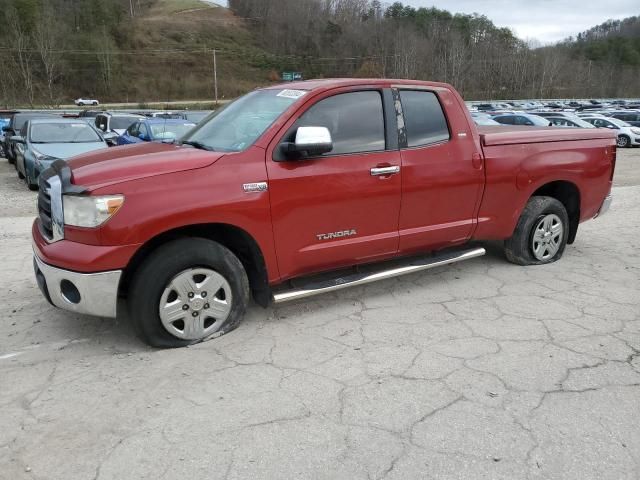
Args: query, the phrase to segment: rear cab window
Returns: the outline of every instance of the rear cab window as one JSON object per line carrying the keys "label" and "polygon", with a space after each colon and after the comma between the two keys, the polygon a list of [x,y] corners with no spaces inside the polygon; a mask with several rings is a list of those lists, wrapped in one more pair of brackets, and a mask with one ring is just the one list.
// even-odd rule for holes
{"label": "rear cab window", "polygon": [[448,141],[451,137],[444,111],[435,93],[434,92],[418,90],[400,90],[399,92],[404,117],[407,140],[407,147],[418,147]]}

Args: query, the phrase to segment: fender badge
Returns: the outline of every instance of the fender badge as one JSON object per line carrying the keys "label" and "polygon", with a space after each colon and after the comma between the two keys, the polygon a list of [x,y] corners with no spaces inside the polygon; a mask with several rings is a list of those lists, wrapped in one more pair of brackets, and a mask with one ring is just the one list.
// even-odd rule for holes
{"label": "fender badge", "polygon": [[257,182],[253,183],[249,183],[243,184],[243,189],[245,193],[262,192],[267,191],[268,187],[268,186],[267,182]]}

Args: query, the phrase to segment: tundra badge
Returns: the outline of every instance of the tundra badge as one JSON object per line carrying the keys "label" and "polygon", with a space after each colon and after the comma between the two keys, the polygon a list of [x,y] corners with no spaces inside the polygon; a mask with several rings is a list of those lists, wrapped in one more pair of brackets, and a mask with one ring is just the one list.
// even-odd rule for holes
{"label": "tundra badge", "polygon": [[340,238],[350,236],[356,235],[357,233],[355,229],[351,229],[349,230],[339,231],[330,233],[322,234],[318,234],[316,235],[319,241],[320,240],[327,240],[336,238]]}
{"label": "tundra badge", "polygon": [[263,192],[267,190],[268,188],[267,182],[257,182],[253,183],[249,183],[243,184],[243,189],[245,193],[258,192]]}

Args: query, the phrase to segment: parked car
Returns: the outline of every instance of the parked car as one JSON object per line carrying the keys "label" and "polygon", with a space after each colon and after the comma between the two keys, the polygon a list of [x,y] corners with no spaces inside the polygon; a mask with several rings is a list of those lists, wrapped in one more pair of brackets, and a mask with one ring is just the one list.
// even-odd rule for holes
{"label": "parked car", "polygon": [[104,132],[113,132],[120,136],[124,133],[127,128],[132,124],[146,118],[142,115],[119,113],[101,112],[95,118],[95,126],[100,130]]}
{"label": "parked car", "polygon": [[8,126],[10,122],[13,115],[18,112],[13,110],[0,110],[0,157],[5,157],[4,151],[5,135],[4,127]]}
{"label": "parked car", "polygon": [[95,99],[87,99],[79,98],[75,100],[74,101],[75,105],[80,106],[86,106],[90,105],[93,106],[97,106],[99,105],[99,101]]}
{"label": "parked car", "polygon": [[[279,303],[484,255],[484,250],[468,241],[503,240],[507,259],[519,265],[547,264],[557,260],[575,239],[579,223],[603,214],[608,210],[615,159],[615,135],[607,129],[524,129],[507,126],[484,131],[472,124],[459,94],[448,84],[406,80],[329,79],[276,85],[251,92],[206,119],[175,145],[150,142],[79,156],[69,162],[56,162],[42,175],[38,216],[32,229],[36,280],[44,295],[53,305],[78,313],[116,317],[118,298],[124,298],[137,333],[149,344],[160,347],[185,346],[230,332],[239,324],[252,294],[258,304]],[[323,280],[311,280],[309,276],[324,271]],[[372,262],[395,259],[393,266]],[[343,270],[359,265],[351,274]],[[433,255],[415,257],[423,251]]]}
{"label": "parked car", "polygon": [[535,115],[529,114],[519,113],[517,114],[505,114],[495,115],[491,118],[497,122],[501,124],[511,125],[534,126],[549,126],[550,122],[542,117]]}
{"label": "parked car", "polygon": [[61,159],[66,160],[71,157],[85,153],[107,148],[107,143],[97,130],[92,126],[78,119],[35,119],[27,121],[21,130],[19,136],[13,137],[17,147],[16,165],[20,178],[24,178],[29,189],[38,190],[38,181],[40,174],[54,162]]}
{"label": "parked car", "polygon": [[640,127],[635,127],[621,120],[615,118],[583,117],[584,120],[599,128],[606,128],[615,131],[617,135],[617,146],[622,148],[636,146],[640,145]]}
{"label": "parked car", "polygon": [[640,112],[628,111],[630,112],[615,112],[609,116],[611,117],[625,122],[635,127],[640,127]]}
{"label": "parked car", "polygon": [[577,117],[573,118],[567,117],[545,117],[551,124],[553,126],[563,127],[584,128],[596,128],[595,126]]}
{"label": "parked car", "polygon": [[14,164],[16,159],[15,145],[11,139],[19,133],[28,120],[39,118],[60,118],[58,115],[34,112],[25,112],[23,113],[17,113],[11,116],[10,120],[8,125],[2,128],[5,134],[3,149],[7,159],[10,163]]}
{"label": "parked car", "polygon": [[180,138],[190,130],[196,126],[196,124],[185,120],[154,118],[141,120],[133,123],[117,140],[117,145],[124,145],[149,141],[168,141],[172,142]]}
{"label": "parked car", "polygon": [[492,104],[475,104],[474,106],[477,110],[478,111],[482,112],[491,111],[495,108],[494,107]]}

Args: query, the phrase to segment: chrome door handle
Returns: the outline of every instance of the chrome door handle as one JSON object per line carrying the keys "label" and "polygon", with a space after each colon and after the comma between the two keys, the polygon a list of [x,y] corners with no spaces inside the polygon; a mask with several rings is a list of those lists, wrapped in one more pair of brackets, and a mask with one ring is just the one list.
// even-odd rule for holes
{"label": "chrome door handle", "polygon": [[370,173],[373,176],[378,176],[391,175],[396,174],[400,172],[400,166],[391,166],[387,167],[379,167],[371,168]]}

